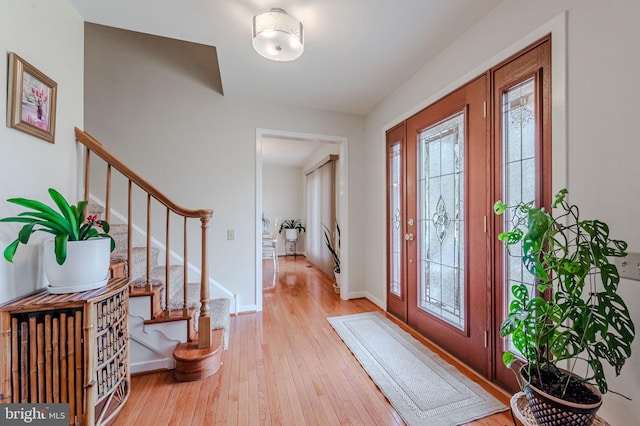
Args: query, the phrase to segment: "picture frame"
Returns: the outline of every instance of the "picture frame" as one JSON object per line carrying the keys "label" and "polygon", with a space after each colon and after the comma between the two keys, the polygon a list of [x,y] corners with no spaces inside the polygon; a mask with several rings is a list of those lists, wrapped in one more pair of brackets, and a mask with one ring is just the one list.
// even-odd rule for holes
{"label": "picture frame", "polygon": [[57,97],[57,83],[13,52],[9,52],[7,111],[7,126],[14,128],[52,143],[55,143],[56,103]]}

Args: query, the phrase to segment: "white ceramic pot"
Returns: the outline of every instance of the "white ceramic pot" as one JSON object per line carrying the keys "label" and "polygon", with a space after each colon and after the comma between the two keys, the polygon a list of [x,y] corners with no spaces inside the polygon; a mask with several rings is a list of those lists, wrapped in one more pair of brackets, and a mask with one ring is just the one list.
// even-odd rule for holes
{"label": "white ceramic pot", "polygon": [[285,229],[285,234],[286,240],[291,241],[297,240],[298,236],[298,232],[296,229],[292,229],[289,228]]}
{"label": "white ceramic pot", "polygon": [[95,289],[106,285],[109,278],[110,250],[110,238],[94,238],[89,240],[77,241],[68,241],[67,246],[67,258],[61,266],[56,261],[53,238],[44,242],[44,261],[45,275],[49,283],[48,292],[56,294],[77,292]]}
{"label": "white ceramic pot", "polygon": [[340,294],[341,280],[341,273],[338,273],[334,271],[334,276],[336,280],[336,281],[333,286],[334,286],[334,291],[339,294]]}

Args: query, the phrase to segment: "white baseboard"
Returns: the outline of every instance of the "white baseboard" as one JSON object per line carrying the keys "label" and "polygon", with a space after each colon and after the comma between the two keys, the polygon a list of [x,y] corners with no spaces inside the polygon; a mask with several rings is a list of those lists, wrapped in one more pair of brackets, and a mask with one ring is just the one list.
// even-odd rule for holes
{"label": "white baseboard", "polygon": [[240,305],[238,308],[238,312],[236,313],[247,313],[256,312],[257,310],[257,305],[253,304],[254,305]]}
{"label": "white baseboard", "polygon": [[386,311],[386,304],[381,300],[375,297],[370,293],[366,291],[357,291],[353,292],[350,292],[347,296],[347,300],[349,300],[359,298],[365,298],[367,299],[379,307],[383,310]]}
{"label": "white baseboard", "polygon": [[130,363],[129,368],[131,373],[140,373],[149,371],[164,370],[170,370],[175,369],[175,360],[168,358],[166,359],[159,359],[139,362],[137,363]]}

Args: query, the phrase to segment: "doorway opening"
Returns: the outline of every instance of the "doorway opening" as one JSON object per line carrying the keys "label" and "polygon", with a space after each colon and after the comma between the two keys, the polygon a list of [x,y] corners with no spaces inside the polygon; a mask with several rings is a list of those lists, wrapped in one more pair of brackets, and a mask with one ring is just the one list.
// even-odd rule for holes
{"label": "doorway opening", "polygon": [[[300,219],[305,227],[307,219],[306,180],[304,171],[316,165],[329,155],[337,156],[336,167],[335,215],[341,229],[341,273],[342,277],[341,299],[348,299],[348,213],[348,167],[347,148],[348,138],[337,136],[304,133],[258,128],[256,132],[256,193],[255,216],[256,231],[255,256],[255,289],[256,311],[262,311],[263,273],[263,237],[274,232],[277,239],[275,244],[276,255],[305,254],[305,233],[300,232],[298,242],[292,245],[285,240],[284,231],[280,235],[274,224],[277,218],[280,223],[289,219]],[[286,190],[299,192],[290,196],[282,193]],[[265,271],[273,274],[275,284],[275,271]]]}

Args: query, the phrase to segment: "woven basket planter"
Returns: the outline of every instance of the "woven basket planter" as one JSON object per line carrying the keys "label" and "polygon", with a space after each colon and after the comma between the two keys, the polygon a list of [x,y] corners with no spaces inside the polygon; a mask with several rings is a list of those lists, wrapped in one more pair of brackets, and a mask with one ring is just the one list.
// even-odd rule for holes
{"label": "woven basket planter", "polygon": [[580,404],[567,401],[554,397],[530,384],[526,385],[524,390],[528,401],[531,412],[540,426],[591,426],[596,418],[596,413],[602,404],[602,395],[595,386],[585,383],[584,386],[588,387],[593,393],[599,397],[599,402],[591,404]]}

